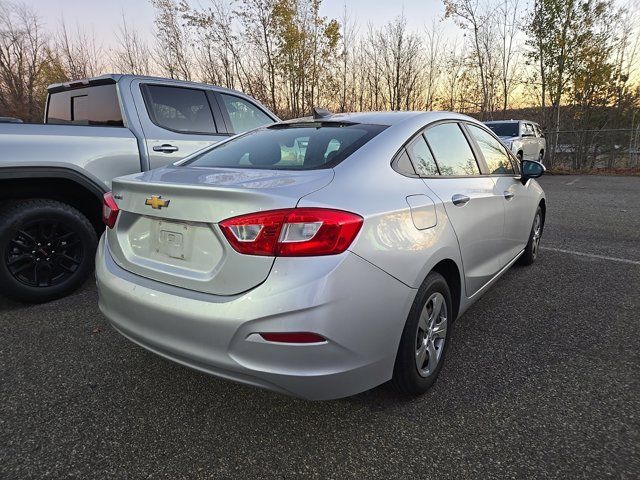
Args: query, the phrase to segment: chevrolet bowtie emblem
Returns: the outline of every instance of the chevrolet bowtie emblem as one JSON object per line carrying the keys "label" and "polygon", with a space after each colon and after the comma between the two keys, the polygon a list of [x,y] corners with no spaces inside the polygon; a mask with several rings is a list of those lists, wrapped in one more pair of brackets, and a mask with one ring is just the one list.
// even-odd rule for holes
{"label": "chevrolet bowtie emblem", "polygon": [[149,198],[146,198],[145,203],[145,205],[151,206],[154,209],[160,209],[163,207],[167,207],[169,206],[170,200],[164,200],[161,196],[153,195]]}

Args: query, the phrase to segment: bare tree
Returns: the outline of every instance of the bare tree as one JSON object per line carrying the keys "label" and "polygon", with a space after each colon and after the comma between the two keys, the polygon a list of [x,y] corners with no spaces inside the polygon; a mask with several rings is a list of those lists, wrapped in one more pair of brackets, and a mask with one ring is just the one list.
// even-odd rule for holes
{"label": "bare tree", "polygon": [[23,3],[5,2],[0,2],[0,115],[15,116],[27,121],[41,121],[47,82],[53,77],[46,75],[47,65],[47,46],[39,17]]}
{"label": "bare tree", "polygon": [[490,68],[489,62],[492,60],[486,56],[491,51],[486,49],[490,44],[491,31],[488,26],[490,14],[486,10],[481,4],[479,0],[444,0],[446,8],[446,16],[454,18],[460,27],[471,33],[470,42],[474,55],[473,59],[478,69],[478,79],[480,83],[482,96],[480,104],[480,113],[481,119],[491,113],[492,91]]}
{"label": "bare tree", "polygon": [[443,68],[443,64],[442,60],[444,55],[443,33],[435,19],[434,19],[429,27],[425,28],[425,63],[424,67],[425,75],[425,108],[428,110],[433,110],[437,99],[438,88],[441,78]]}
{"label": "bare tree", "polygon": [[350,16],[345,3],[341,20],[341,34],[339,75],[340,77],[340,102],[338,108],[339,111],[343,112],[354,109],[355,83],[353,74],[355,65],[357,42],[357,22]]}
{"label": "bare tree", "polygon": [[240,20],[243,27],[242,36],[251,48],[255,50],[259,57],[259,72],[266,70],[266,80],[268,88],[266,103],[274,112],[279,113],[280,109],[276,97],[277,86],[276,81],[276,28],[274,14],[276,0],[241,0],[240,8],[236,13]]}
{"label": "bare tree", "polygon": [[462,110],[462,106],[459,100],[461,95],[461,84],[463,80],[466,64],[466,56],[463,48],[461,48],[459,40],[455,39],[447,44],[444,48],[444,63],[443,74],[441,78],[441,87],[443,91],[443,98],[440,106],[446,110],[455,111]]}
{"label": "bare tree", "polygon": [[421,87],[423,80],[423,46],[420,37],[415,33],[408,31],[406,18],[401,15],[376,31],[371,26],[365,42],[365,51],[368,62],[366,66],[369,80],[369,88],[373,89],[373,109],[387,108],[393,110],[410,109],[420,109],[423,105]]}
{"label": "bare tree", "polygon": [[136,29],[128,23],[123,12],[122,17],[122,22],[115,36],[117,43],[117,47],[113,50],[111,58],[112,65],[118,72],[135,74],[148,75],[151,73],[150,62],[151,55],[148,46],[139,35]]}
{"label": "bare tree", "polygon": [[74,33],[70,32],[63,18],[61,19],[59,28],[54,40],[52,48],[60,63],[62,64],[68,79],[78,79],[96,76],[103,72],[104,68],[102,48],[97,44],[93,35],[89,35],[77,24]]}
{"label": "bare tree", "polygon": [[160,64],[162,69],[169,77],[190,80],[194,77],[192,55],[190,50],[191,42],[189,32],[185,25],[185,21],[182,17],[185,7],[176,0],[150,0],[155,10],[155,29],[156,43],[155,54],[161,60]]}
{"label": "bare tree", "polygon": [[505,115],[509,104],[510,97],[518,81],[519,65],[521,65],[519,61],[520,57],[519,53],[523,46],[518,40],[520,29],[518,22],[519,15],[521,14],[521,5],[520,0],[503,0],[498,6],[496,13],[496,22],[498,26],[500,45],[499,59],[500,65],[499,71],[502,94],[502,106],[503,116]]}

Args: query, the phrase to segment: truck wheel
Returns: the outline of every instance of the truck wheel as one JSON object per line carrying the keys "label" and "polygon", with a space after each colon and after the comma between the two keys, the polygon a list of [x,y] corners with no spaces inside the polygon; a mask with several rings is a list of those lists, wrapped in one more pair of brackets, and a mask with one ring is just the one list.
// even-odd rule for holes
{"label": "truck wheel", "polygon": [[13,203],[0,212],[0,292],[13,299],[29,302],[44,302],[65,296],[79,287],[87,278],[93,269],[97,240],[95,231],[87,218],[75,208],[61,202],[44,199],[32,199]]}

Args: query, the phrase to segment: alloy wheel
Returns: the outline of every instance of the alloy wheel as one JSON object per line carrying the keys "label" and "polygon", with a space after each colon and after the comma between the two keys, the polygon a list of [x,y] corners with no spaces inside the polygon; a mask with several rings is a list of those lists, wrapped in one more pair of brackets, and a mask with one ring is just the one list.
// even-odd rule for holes
{"label": "alloy wheel", "polygon": [[39,220],[27,224],[18,229],[10,240],[8,247],[5,251],[5,265],[13,277],[21,283],[33,287],[48,287],[60,284],[73,275],[82,263],[84,252],[83,244],[78,232],[59,221],[55,220],[47,221]]}
{"label": "alloy wheel", "polygon": [[442,357],[446,338],[448,321],[446,301],[443,295],[439,292],[435,292],[430,296],[422,310],[418,324],[416,335],[415,364],[419,374],[423,377],[428,377],[435,371]]}
{"label": "alloy wheel", "polygon": [[532,254],[534,259],[536,258],[539,250],[539,246],[541,237],[542,225],[541,217],[538,212],[535,217],[534,222],[532,242]]}

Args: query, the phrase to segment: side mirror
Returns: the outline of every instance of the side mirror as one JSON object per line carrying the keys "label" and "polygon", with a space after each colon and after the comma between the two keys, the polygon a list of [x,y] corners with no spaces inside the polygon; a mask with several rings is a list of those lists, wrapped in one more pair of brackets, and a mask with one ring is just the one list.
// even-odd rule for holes
{"label": "side mirror", "polygon": [[543,175],[546,169],[542,163],[535,161],[523,160],[521,163],[522,173],[521,177],[521,181],[523,185],[530,179],[538,178]]}

